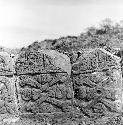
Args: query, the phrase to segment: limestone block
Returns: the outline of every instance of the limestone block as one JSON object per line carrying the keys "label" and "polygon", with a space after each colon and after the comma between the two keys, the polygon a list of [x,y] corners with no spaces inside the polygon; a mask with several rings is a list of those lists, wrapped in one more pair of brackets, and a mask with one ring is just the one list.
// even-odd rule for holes
{"label": "limestone block", "polygon": [[67,112],[71,110],[72,108],[73,90],[72,83],[70,78],[71,72],[71,67],[69,58],[66,55],[58,53],[57,51],[51,50],[43,50],[39,52],[25,52],[20,54],[16,60],[15,65],[15,69],[17,77],[16,85],[17,87],[18,102],[19,108],[21,113],[43,113],[62,112]]}
{"label": "limestone block", "polygon": [[8,53],[6,52],[0,52],[0,75],[4,76],[5,75],[12,75],[13,74],[13,70],[12,59]]}
{"label": "limestone block", "polygon": [[58,53],[57,51],[51,50],[43,50],[39,52],[22,52],[18,57],[15,63],[16,67],[15,68],[16,73],[19,74],[40,73],[57,72],[67,72],[70,76],[71,72],[71,67],[69,58],[67,56],[63,54]]}
{"label": "limestone block", "polygon": [[[63,109],[66,102],[67,104],[67,101],[71,101],[72,98],[73,100],[73,93],[72,84],[68,75],[66,73],[65,75],[62,73],[54,73],[52,74],[43,74],[31,76],[26,75],[18,77],[18,82],[16,83],[18,87],[18,92],[17,90],[18,96],[18,102],[20,107],[20,111],[23,113],[35,113],[33,112],[40,113],[45,113],[49,111],[49,113],[52,113],[53,110],[56,111],[62,111],[62,107]],[[41,107],[42,103],[44,103],[47,102],[49,106],[50,109],[50,107],[54,108],[51,110],[52,109],[45,110],[45,107],[42,111]],[[49,77],[51,78],[48,79],[48,76]],[[69,105],[72,106],[72,104]],[[39,80],[40,77],[40,82]],[[47,78],[45,78],[46,76]],[[48,106],[47,107],[48,109]]]}
{"label": "limestone block", "polygon": [[15,102],[16,102],[15,91],[14,83],[14,79],[12,78],[8,78],[4,76],[0,76],[0,103],[1,101],[0,106],[1,104],[0,108],[0,112],[1,110],[0,114],[3,113],[3,109],[4,111],[4,113],[8,113],[12,114],[17,113],[17,106]]}
{"label": "limestone block", "polygon": [[82,113],[83,113],[89,117],[98,117],[101,115],[106,115],[106,113],[111,112],[120,112],[122,108],[122,75],[120,65],[120,59],[117,57],[102,49],[93,49],[95,50],[87,51],[78,59],[78,60],[72,67],[72,76],[74,88],[75,105],[79,107]]}

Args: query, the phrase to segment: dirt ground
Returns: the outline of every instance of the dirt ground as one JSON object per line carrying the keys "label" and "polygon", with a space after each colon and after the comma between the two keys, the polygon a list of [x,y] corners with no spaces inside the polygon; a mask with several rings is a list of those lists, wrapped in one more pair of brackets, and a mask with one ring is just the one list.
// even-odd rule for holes
{"label": "dirt ground", "polygon": [[70,118],[65,117],[57,118],[57,117],[53,119],[49,117],[42,117],[38,118],[38,116],[34,118],[21,117],[7,114],[3,114],[1,115],[0,116],[0,125],[123,125],[123,117],[120,113],[120,115],[116,114],[111,114],[111,115],[106,117],[102,117],[102,118],[93,120],[88,118],[82,117],[84,116],[78,117],[68,117]]}

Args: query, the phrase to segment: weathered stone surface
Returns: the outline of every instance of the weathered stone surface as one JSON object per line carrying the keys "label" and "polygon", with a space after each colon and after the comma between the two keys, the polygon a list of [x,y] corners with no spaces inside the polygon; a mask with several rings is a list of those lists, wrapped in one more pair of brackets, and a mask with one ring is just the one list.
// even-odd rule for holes
{"label": "weathered stone surface", "polygon": [[85,52],[73,66],[72,68],[73,76],[72,74],[74,89],[75,96],[74,94],[75,100],[74,105],[75,105],[80,108],[80,112],[84,113],[86,116],[91,117],[98,117],[103,116],[110,112],[117,112],[121,111],[122,107],[122,79],[120,66],[119,61],[120,61],[118,57],[112,55],[104,50],[100,49],[94,49],[96,50],[92,50]]}
{"label": "weathered stone surface", "polygon": [[8,75],[12,75],[13,74],[13,70],[12,59],[8,53],[6,52],[0,52],[0,76],[3,75],[1,76]]}
{"label": "weathered stone surface", "polygon": [[[70,116],[71,118],[74,114],[78,115],[87,116],[84,118],[102,118],[102,116],[109,116],[112,114],[119,113],[122,109],[122,77],[120,63],[120,59],[108,52],[102,49],[92,49],[80,54],[82,55],[73,62],[75,62],[72,66],[72,75],[71,72],[71,66],[69,58],[65,55],[60,53],[53,50],[43,50],[34,52],[28,51],[23,52],[17,56],[13,59],[9,58],[9,55],[4,53],[0,53],[2,62],[1,60],[0,83],[0,114],[15,114],[19,111],[21,115],[27,115],[28,116],[36,114],[49,114],[56,118],[62,116],[57,114],[64,113],[71,113]],[[14,62],[15,64],[15,71],[14,68]]]}
{"label": "weathered stone surface", "polygon": [[8,78],[4,76],[0,76],[0,114],[10,113],[11,114],[16,114],[17,112],[17,105],[15,103],[16,101],[14,87],[13,89],[14,85],[14,79],[12,78]]}
{"label": "weathered stone surface", "polygon": [[66,55],[58,52],[54,50],[42,50],[39,52],[45,53],[43,54],[49,55],[52,59],[53,57],[53,62],[55,66],[57,66],[62,69],[70,75],[71,75],[71,66],[69,57]]}
{"label": "weathered stone surface", "polygon": [[45,51],[37,52],[38,51],[34,52],[29,52],[31,51],[26,52],[22,52],[19,56],[15,63],[16,67],[15,69],[17,74],[25,74],[34,73],[32,74],[37,73],[42,73],[59,72],[67,72],[70,76],[71,72],[71,67],[69,58],[66,55],[62,54],[61,54],[53,50],[43,50]]}
{"label": "weathered stone surface", "polygon": [[68,58],[62,54],[57,53],[59,52],[52,51],[46,50],[48,51],[34,52],[25,52],[22,56],[22,53],[19,57],[16,62],[16,72],[18,77],[16,83],[18,95],[18,104],[20,107],[20,112],[23,113],[45,113],[62,112],[66,112],[71,111],[72,107],[73,92],[72,83],[70,79],[71,67],[70,63]]}
{"label": "weathered stone surface", "polygon": [[35,113],[33,112],[40,113],[44,113],[48,112],[50,113],[65,110],[64,107],[68,102],[71,107],[71,100],[73,97],[72,84],[67,74],[63,73],[53,73],[51,74],[43,74],[31,76],[27,75],[23,75],[19,76],[18,83],[18,98],[21,111],[25,113],[28,112]]}

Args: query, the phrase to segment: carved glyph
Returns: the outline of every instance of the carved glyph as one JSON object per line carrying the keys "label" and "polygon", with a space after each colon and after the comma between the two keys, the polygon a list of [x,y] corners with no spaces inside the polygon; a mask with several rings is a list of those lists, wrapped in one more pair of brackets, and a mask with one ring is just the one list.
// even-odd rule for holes
{"label": "carved glyph", "polygon": [[[87,51],[85,52],[72,67],[73,77],[74,92],[75,92],[74,98],[76,98],[75,105],[79,107],[81,111],[79,111],[90,117],[96,117],[97,114],[98,118],[100,115],[105,115],[110,112],[117,112],[121,111],[122,107],[122,77],[120,63],[120,59],[117,57],[102,49],[93,49],[95,50]],[[80,104],[81,102],[81,106]]]}
{"label": "carved glyph", "polygon": [[48,51],[32,52],[26,52],[19,56],[16,62],[16,66],[15,70],[17,74],[18,78],[17,83],[16,83],[18,87],[18,102],[20,107],[20,111],[23,113],[43,113],[62,112],[66,112],[71,110],[72,108],[72,103],[71,101],[73,97],[73,94],[72,83],[70,79],[71,67],[69,60],[67,57],[55,51],[51,51],[47,50]]}

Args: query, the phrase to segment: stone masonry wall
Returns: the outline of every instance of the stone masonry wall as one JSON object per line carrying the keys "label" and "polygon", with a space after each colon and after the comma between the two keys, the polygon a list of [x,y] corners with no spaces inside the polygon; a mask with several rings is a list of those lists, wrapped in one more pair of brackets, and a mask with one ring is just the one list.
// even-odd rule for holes
{"label": "stone masonry wall", "polygon": [[96,48],[98,49],[87,50],[79,57],[75,63],[70,64],[70,59],[65,55],[54,50],[30,51],[23,51],[18,55],[14,58],[5,52],[0,52],[0,114],[17,114],[22,115],[27,114],[27,115],[31,114],[36,115],[36,114],[69,113],[74,113],[82,115],[88,118],[101,118],[107,116],[114,113],[118,113],[122,112],[122,76],[120,62],[120,58],[111,54],[103,49]]}

